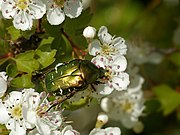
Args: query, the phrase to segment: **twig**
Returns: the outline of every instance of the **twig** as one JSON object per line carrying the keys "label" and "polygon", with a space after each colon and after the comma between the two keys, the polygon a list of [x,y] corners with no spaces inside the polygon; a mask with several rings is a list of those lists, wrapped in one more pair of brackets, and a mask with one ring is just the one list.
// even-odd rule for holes
{"label": "twig", "polygon": [[8,53],[7,53],[3,55],[0,56],[0,59],[8,58],[13,56],[14,55],[10,52]]}
{"label": "twig", "polygon": [[82,56],[85,56],[87,53],[81,49],[73,42],[69,36],[64,30],[62,27],[61,31],[62,33],[70,43],[72,47],[74,52],[77,56],[78,58],[82,59]]}

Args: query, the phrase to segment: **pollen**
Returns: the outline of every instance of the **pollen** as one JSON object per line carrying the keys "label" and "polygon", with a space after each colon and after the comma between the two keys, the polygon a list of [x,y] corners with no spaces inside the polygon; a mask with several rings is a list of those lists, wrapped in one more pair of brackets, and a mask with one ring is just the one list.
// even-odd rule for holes
{"label": "pollen", "polygon": [[15,106],[11,109],[10,113],[11,111],[11,116],[16,119],[21,119],[22,117],[22,106],[23,105],[19,104]]}
{"label": "pollen", "polygon": [[133,103],[127,100],[121,104],[122,109],[126,112],[129,113],[131,113],[133,110]]}
{"label": "pollen", "polygon": [[114,53],[115,52],[115,48],[113,48],[109,45],[107,44],[103,44],[102,47],[101,53],[104,55],[109,55]]}
{"label": "pollen", "polygon": [[16,1],[16,5],[19,9],[23,10],[27,8],[29,4],[29,0],[18,0]]}

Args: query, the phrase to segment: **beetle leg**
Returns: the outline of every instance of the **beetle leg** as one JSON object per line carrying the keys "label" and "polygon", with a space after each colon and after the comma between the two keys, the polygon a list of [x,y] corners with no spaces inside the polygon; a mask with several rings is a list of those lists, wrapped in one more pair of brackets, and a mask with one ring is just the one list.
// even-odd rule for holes
{"label": "beetle leg", "polygon": [[47,112],[51,110],[51,108],[55,107],[55,106],[60,104],[67,100],[68,99],[70,99],[76,92],[76,90],[72,90],[74,91],[70,91],[72,92],[68,94],[63,98],[59,98],[53,101],[51,106],[48,108]]}
{"label": "beetle leg", "polygon": [[94,93],[96,91],[95,86],[94,88],[93,84],[90,84],[92,89],[93,89]]}

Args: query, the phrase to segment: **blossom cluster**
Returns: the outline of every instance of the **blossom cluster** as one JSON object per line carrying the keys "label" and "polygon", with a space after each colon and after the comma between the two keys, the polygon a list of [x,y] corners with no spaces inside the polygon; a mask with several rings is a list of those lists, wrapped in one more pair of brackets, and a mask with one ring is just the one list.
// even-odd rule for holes
{"label": "blossom cluster", "polygon": [[[6,94],[8,90],[8,77],[5,72],[0,72],[0,98],[0,124],[1,124],[5,125],[8,130],[10,130],[10,135],[35,135],[33,134],[40,135],[80,135],[79,131],[74,130],[71,125],[67,125],[62,114],[63,111],[64,110],[58,107],[58,109],[52,108],[53,102],[49,102],[47,97],[49,96],[44,92],[39,93],[35,91],[36,90],[31,88],[27,89],[23,89],[22,91],[11,91],[10,93]],[[101,133],[109,135],[120,135],[120,129],[117,127],[111,128],[113,127],[110,127],[106,129],[94,128],[90,133],[90,135],[96,135]]]}
{"label": "blossom cluster", "polygon": [[[124,127],[129,128],[127,129],[135,128],[140,125],[139,117],[142,116],[143,112],[145,108],[144,103],[143,93],[141,89],[142,85],[144,81],[142,77],[140,77],[138,81],[138,85],[132,88],[128,88],[127,90],[120,93],[115,92],[111,95],[102,99],[101,102],[101,107],[104,112],[106,112],[110,119],[112,119],[116,121],[120,121]],[[143,130],[143,126],[141,123],[142,127],[138,127],[139,128],[137,132],[141,132]]]}
{"label": "blossom cluster", "polygon": [[131,82],[126,91],[117,92],[117,91],[106,97],[101,100],[101,107],[104,112],[106,112],[109,118],[116,121],[120,121],[125,128],[132,129],[134,130],[134,132],[138,133],[142,132],[144,127],[142,122],[139,119],[143,114],[145,107],[144,102],[145,104],[145,100],[143,96],[142,86],[144,82],[144,79],[138,73],[139,69],[138,68],[132,59],[135,59],[134,56],[131,51],[128,51],[127,56],[128,60],[128,66],[127,71],[130,75],[130,82]]}
{"label": "blossom cluster", "polygon": [[33,129],[36,129],[38,134],[53,134],[61,126],[63,122],[62,123],[63,120],[61,116],[61,111],[48,111],[46,110],[50,107],[50,103],[46,100],[46,95],[43,93],[38,93],[33,89],[23,89],[22,92],[17,91],[13,91],[8,94],[7,96],[2,99],[0,99],[0,112],[1,110],[0,117],[0,122],[1,124],[5,124],[6,128],[11,131],[10,134],[15,135],[25,135],[29,129],[32,133]]}
{"label": "blossom cluster", "polygon": [[3,17],[7,19],[13,19],[13,24],[16,29],[25,30],[29,30],[31,29],[33,24],[33,20],[42,18],[44,15],[45,13],[49,23],[52,25],[58,25],[62,23],[65,19],[65,16],[67,16],[71,18],[75,18],[79,16],[81,13],[83,8],[80,0],[0,0],[0,7]]}
{"label": "blossom cluster", "polygon": [[[114,90],[121,91],[126,89],[130,82],[129,79],[129,75],[125,72],[127,65],[127,61],[124,55],[126,54],[127,48],[126,44],[124,39],[120,37],[116,37],[109,34],[107,28],[103,25],[99,30],[97,35],[99,39],[93,39],[89,44],[89,54],[94,56],[91,61],[93,63],[98,67],[100,67],[106,70],[105,76],[104,79],[100,80],[101,83],[94,85],[95,89],[97,90],[99,94],[105,95],[109,95]],[[87,38],[94,38],[95,34],[95,28],[89,27],[88,27],[84,30],[83,35]]]}
{"label": "blossom cluster", "polygon": [[[129,129],[134,128],[135,132],[141,132],[143,128],[143,124],[139,121],[139,117],[143,115],[143,111],[145,108],[144,103],[145,101],[143,97],[143,91],[141,90],[144,79],[140,76],[138,74],[137,68],[131,60],[136,58],[130,54],[135,54],[130,51],[127,52],[127,47],[123,38],[119,37],[111,36],[108,32],[107,28],[104,25],[100,28],[97,35],[99,39],[94,39],[96,31],[93,27],[89,26],[84,30],[83,35],[88,39],[89,43],[89,54],[94,56],[96,56],[92,58],[92,61],[96,66],[104,68],[107,72],[106,75],[107,77],[103,80],[101,80],[102,84],[95,85],[96,90],[101,94],[106,95],[106,97],[101,100],[101,107],[103,111],[107,114],[109,118],[116,121],[120,121],[124,127],[129,128]],[[124,55],[127,53],[128,61],[128,65]],[[131,84],[129,80],[129,75],[125,72],[126,68],[130,76]]]}

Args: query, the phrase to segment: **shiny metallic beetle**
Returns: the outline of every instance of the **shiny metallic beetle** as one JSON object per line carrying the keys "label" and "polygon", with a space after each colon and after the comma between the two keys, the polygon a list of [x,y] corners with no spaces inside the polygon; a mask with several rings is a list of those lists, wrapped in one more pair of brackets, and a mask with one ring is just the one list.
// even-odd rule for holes
{"label": "shiny metallic beetle", "polygon": [[60,95],[65,95],[72,92],[73,91],[80,91],[86,89],[90,83],[91,84],[96,83],[99,78],[103,78],[105,73],[104,69],[96,67],[94,64],[87,60],[76,59],[69,62],[70,63],[65,63],[57,67],[49,72],[45,75],[45,82],[46,88],[49,93],[56,93]]}

